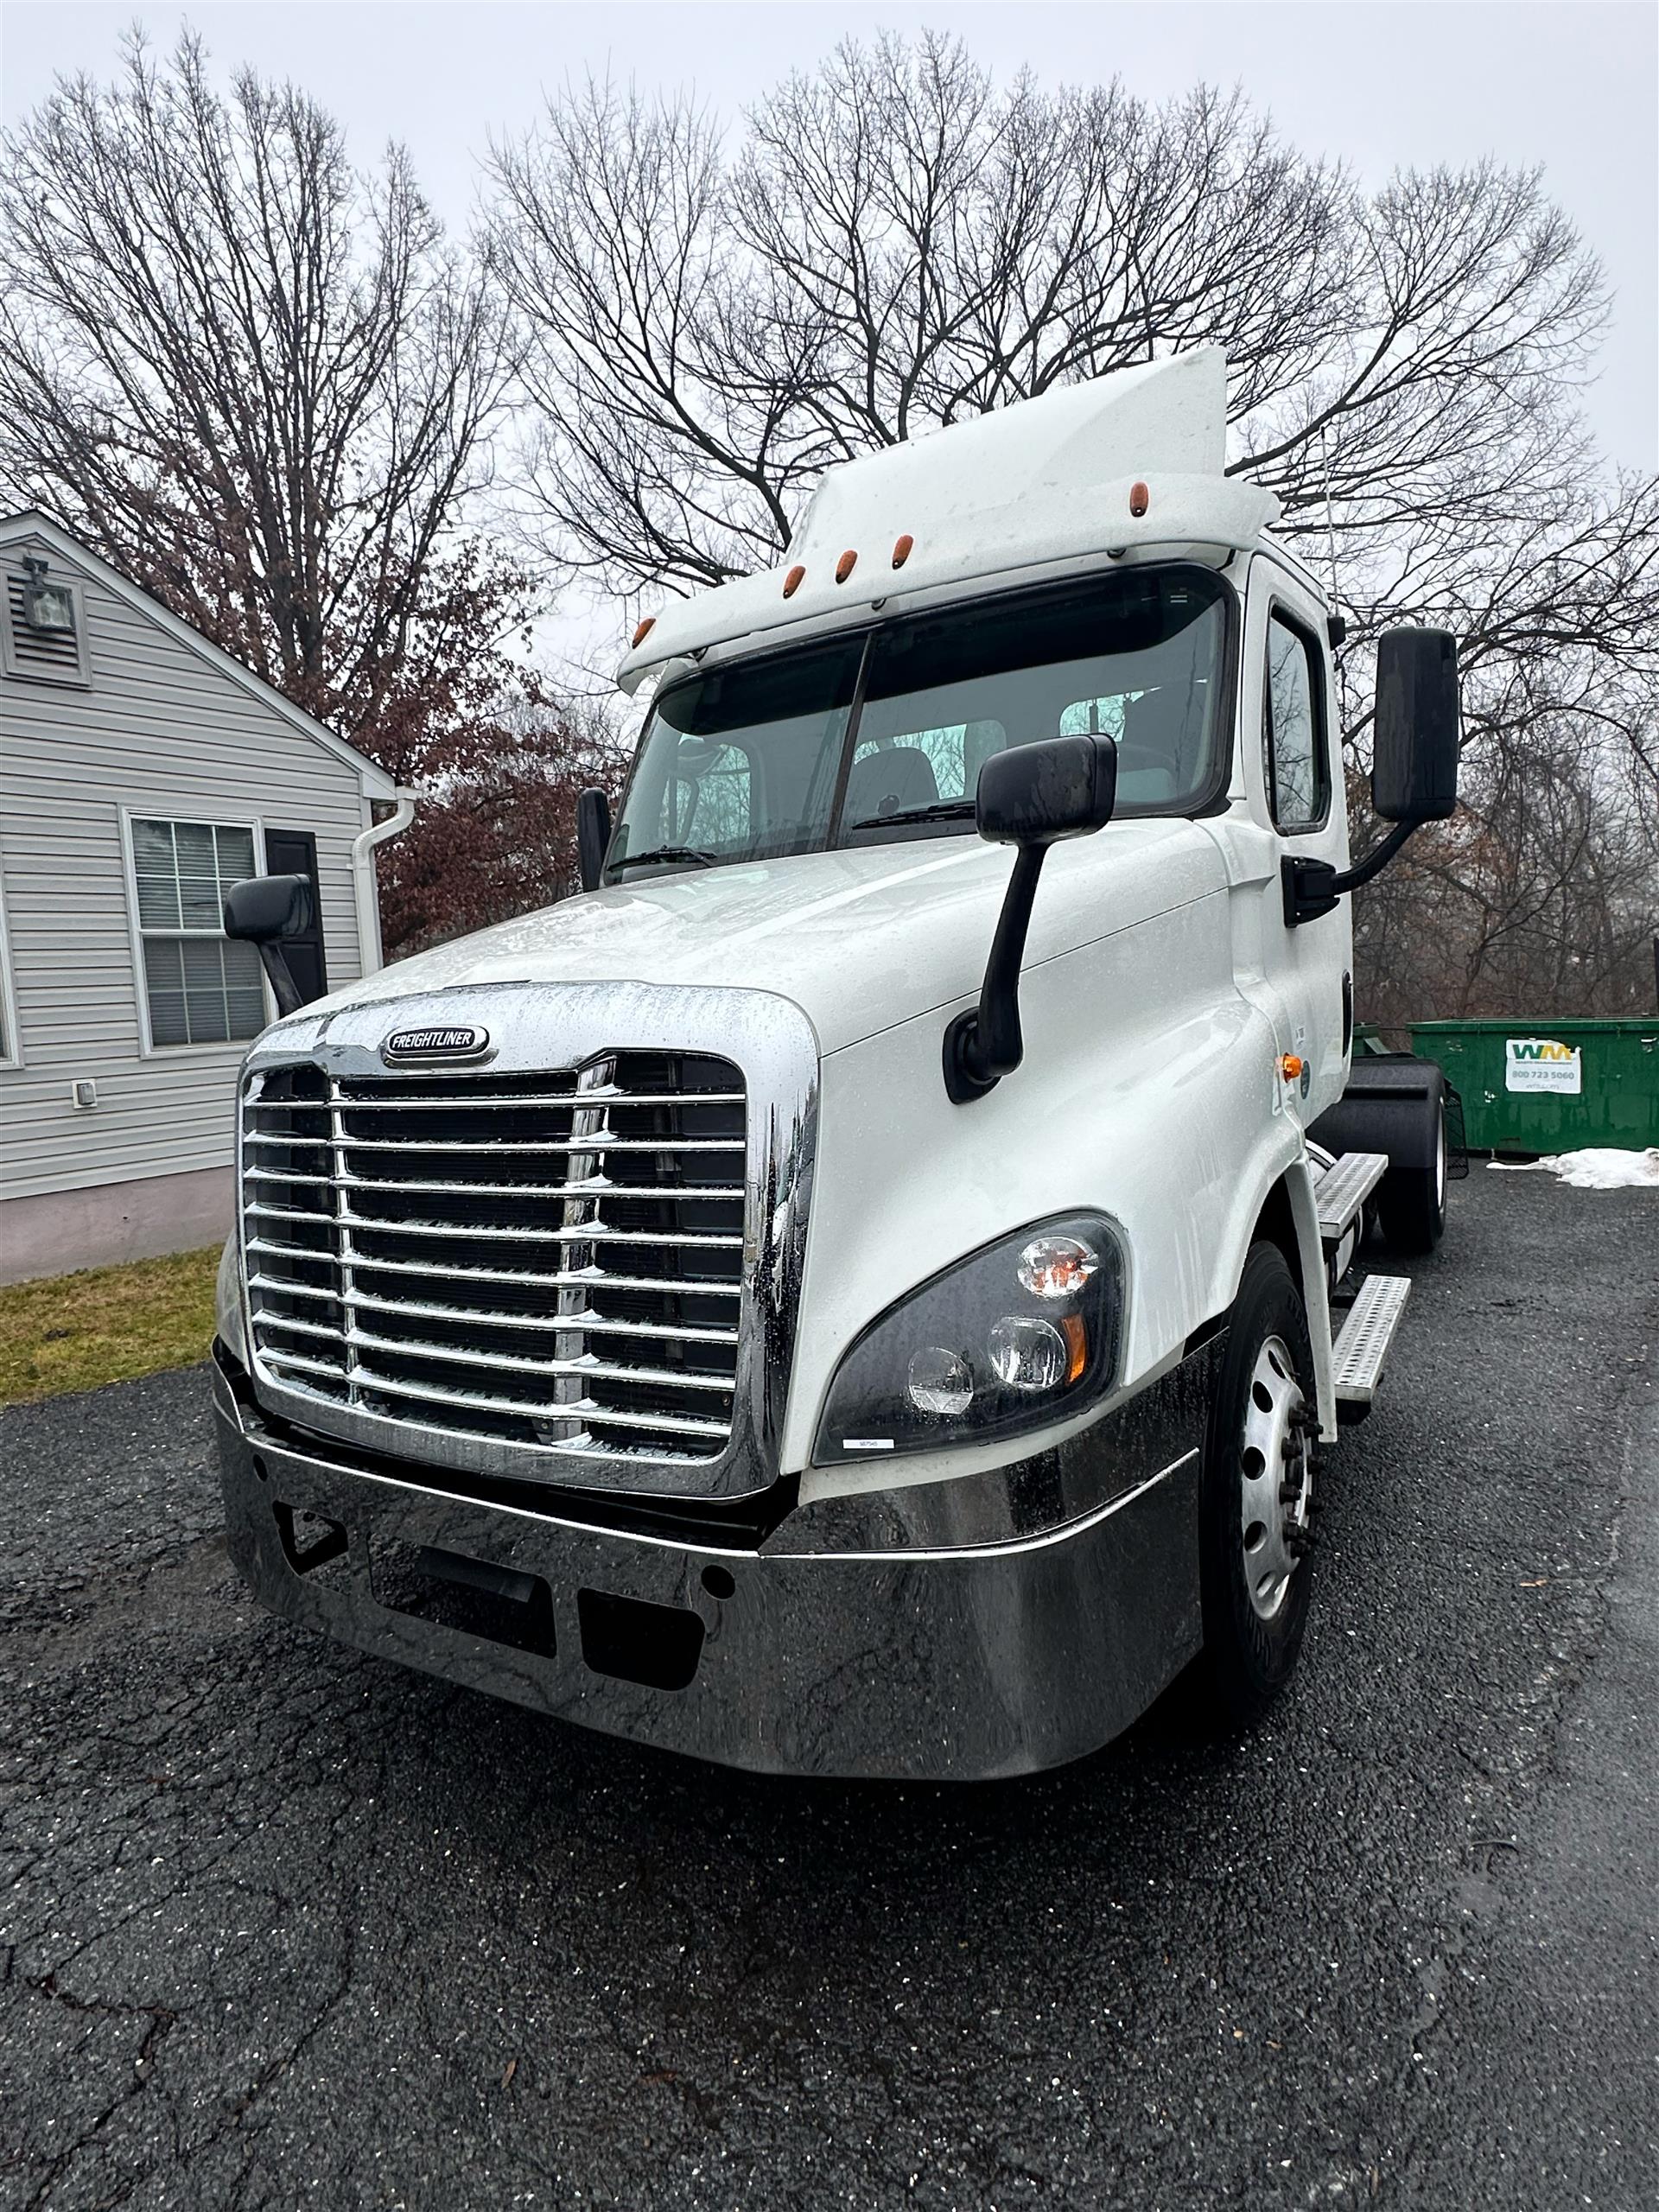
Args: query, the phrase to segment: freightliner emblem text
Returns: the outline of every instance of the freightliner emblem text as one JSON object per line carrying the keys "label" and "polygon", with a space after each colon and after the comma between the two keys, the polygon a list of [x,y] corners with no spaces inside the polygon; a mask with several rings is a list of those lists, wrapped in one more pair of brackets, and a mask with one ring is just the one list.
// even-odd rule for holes
{"label": "freightliner emblem text", "polygon": [[424,1027],[393,1033],[385,1039],[381,1048],[382,1058],[390,1063],[430,1058],[475,1058],[488,1048],[489,1033],[481,1027],[467,1025]]}

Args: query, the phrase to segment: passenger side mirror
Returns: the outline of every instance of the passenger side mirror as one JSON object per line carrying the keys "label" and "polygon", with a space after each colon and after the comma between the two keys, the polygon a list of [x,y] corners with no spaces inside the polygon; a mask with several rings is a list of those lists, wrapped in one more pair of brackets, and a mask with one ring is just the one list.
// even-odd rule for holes
{"label": "passenger side mirror", "polygon": [[1047,849],[1056,842],[1098,830],[1110,819],[1116,800],[1116,745],[1109,736],[1077,735],[1011,747],[988,759],[981,770],[976,797],[976,824],[982,837],[1019,848],[995,931],[976,1009],[959,1014],[947,1026],[944,1041],[944,1078],[949,1096],[958,1104],[982,1096],[1019,1065],[1024,1054],[1018,995],[1020,972],[1037,884]]}
{"label": "passenger side mirror", "polygon": [[1281,862],[1283,913],[1287,928],[1295,928],[1333,911],[1341,897],[1373,880],[1420,823],[1450,817],[1456,810],[1459,761],[1459,701],[1456,641],[1450,632],[1424,628],[1402,628],[1384,632],[1379,639],[1371,785],[1373,810],[1395,825],[1360,861],[1340,874],[1330,863],[1300,855],[1288,856]]}
{"label": "passenger side mirror", "polygon": [[310,877],[300,874],[248,878],[230,887],[223,904],[223,924],[226,938],[255,943],[283,1016],[296,1012],[305,1003],[281,946],[281,939],[302,936],[314,925],[315,901]]}
{"label": "passenger side mirror", "polygon": [[609,802],[605,791],[596,787],[588,787],[579,794],[576,808],[576,826],[580,877],[583,892],[591,892],[600,887],[606,854],[611,839],[612,823]]}
{"label": "passenger side mirror", "polygon": [[1456,806],[1459,757],[1459,700],[1456,639],[1439,629],[1402,628],[1383,632],[1378,642],[1372,799],[1374,810],[1383,821],[1414,823],[1450,817]]}

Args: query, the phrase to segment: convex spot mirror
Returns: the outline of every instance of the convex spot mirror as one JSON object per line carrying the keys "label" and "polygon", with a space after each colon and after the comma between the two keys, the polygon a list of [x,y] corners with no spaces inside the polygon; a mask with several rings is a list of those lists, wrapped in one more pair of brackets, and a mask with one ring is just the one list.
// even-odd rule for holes
{"label": "convex spot mirror", "polygon": [[1100,830],[1110,819],[1116,798],[1116,747],[1110,737],[1081,734],[1014,746],[987,760],[980,772],[976,798],[976,826],[982,837],[1019,848],[995,931],[976,1008],[958,1013],[946,1027],[942,1071],[948,1096],[960,1105],[983,1096],[1020,1064],[1024,1050],[1018,997],[1020,972],[1038,882],[1047,848],[1054,842]]}
{"label": "convex spot mirror", "polygon": [[1374,810],[1382,820],[1412,824],[1451,817],[1456,807],[1459,733],[1459,696],[1456,639],[1448,632],[1432,629],[1402,628],[1385,632],[1378,640],[1372,799]]}
{"label": "convex spot mirror", "polygon": [[299,874],[256,876],[234,884],[225,897],[223,914],[226,936],[260,944],[302,935],[313,924],[313,894],[309,877]]}
{"label": "convex spot mirror", "polygon": [[1109,821],[1115,805],[1117,755],[1111,738],[1079,734],[1011,747],[987,759],[979,775],[976,802],[976,828],[981,837],[999,842],[1040,846],[1098,830]]}
{"label": "convex spot mirror", "polygon": [[249,878],[232,886],[223,903],[223,922],[227,938],[255,943],[283,1016],[296,1012],[305,1002],[281,947],[283,939],[297,938],[311,929],[315,915],[315,899],[310,878],[299,874]]}

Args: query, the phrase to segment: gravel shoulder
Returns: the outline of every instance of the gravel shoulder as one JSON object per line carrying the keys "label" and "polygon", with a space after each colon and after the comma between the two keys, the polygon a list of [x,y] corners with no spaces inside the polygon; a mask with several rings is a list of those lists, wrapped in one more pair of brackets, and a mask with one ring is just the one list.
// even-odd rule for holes
{"label": "gravel shoulder", "polygon": [[1629,2209],[1651,2201],[1659,2151],[1654,1906],[1659,1816],[1659,1192],[1582,1192],[1477,1168],[1455,1191],[1447,1244],[1421,1268],[1383,1402],[1332,1460],[1313,1624],[1296,1688],[1255,1736],[1224,1746],[1191,1739],[1173,1700],[1099,1758],[1033,1781],[969,1789],[796,1784],[709,1770],[577,1732],[327,1644],[260,1614],[225,1565],[203,1371],[194,1370],[0,1414],[0,2206],[731,2207],[1371,2205]]}

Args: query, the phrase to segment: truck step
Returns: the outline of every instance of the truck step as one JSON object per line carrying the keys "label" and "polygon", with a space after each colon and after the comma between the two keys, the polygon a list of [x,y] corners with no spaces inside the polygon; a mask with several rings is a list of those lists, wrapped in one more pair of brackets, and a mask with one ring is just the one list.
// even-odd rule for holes
{"label": "truck step", "polygon": [[1314,1186],[1321,1239],[1326,1244],[1336,1245],[1353,1224],[1365,1202],[1389,1168],[1388,1154],[1356,1151],[1339,1155]]}
{"label": "truck step", "polygon": [[1370,1408],[1376,1394],[1388,1354],[1412,1286],[1408,1277],[1374,1274],[1364,1280],[1334,1344],[1332,1354],[1334,1392],[1339,1406]]}

